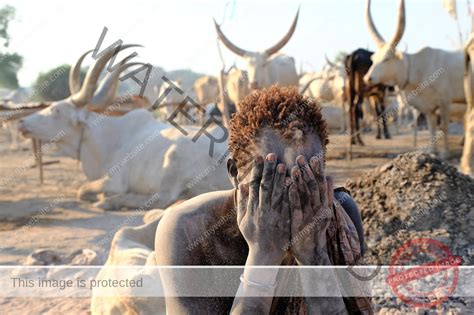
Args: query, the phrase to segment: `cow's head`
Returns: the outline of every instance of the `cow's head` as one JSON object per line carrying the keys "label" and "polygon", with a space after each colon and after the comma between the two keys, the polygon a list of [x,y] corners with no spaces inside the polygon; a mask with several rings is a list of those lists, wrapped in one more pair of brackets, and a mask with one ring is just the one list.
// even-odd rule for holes
{"label": "cow's head", "polygon": [[69,88],[72,95],[66,99],[54,102],[48,107],[24,118],[19,121],[18,126],[19,130],[24,136],[39,139],[45,141],[53,142],[62,148],[65,154],[70,154],[73,148],[77,148],[80,140],[80,131],[86,122],[90,110],[96,110],[112,104],[117,94],[118,82],[118,78],[121,72],[130,67],[142,63],[126,63],[127,57],[112,71],[107,74],[97,89],[95,88],[100,74],[109,60],[120,51],[126,48],[135,46],[137,45],[124,45],[118,49],[106,51],[98,58],[94,65],[90,67],[82,85],[80,83],[80,72],[82,61],[91,51],[84,53],[78,60],[71,70],[69,78]]}
{"label": "cow's head", "polygon": [[371,85],[375,84],[396,85],[403,86],[407,79],[407,61],[403,53],[396,50],[397,46],[403,35],[406,23],[405,14],[405,7],[404,0],[400,0],[398,15],[398,23],[396,32],[392,39],[388,42],[385,41],[377,30],[373,21],[370,10],[370,6],[371,0],[367,0],[366,17],[367,25],[370,33],[378,48],[371,58],[373,63],[364,79],[366,83]]}
{"label": "cow's head", "polygon": [[294,33],[297,23],[299,13],[299,9],[288,32],[278,43],[262,52],[253,52],[242,49],[232,43],[224,34],[215,20],[214,21],[218,36],[225,46],[230,50],[245,60],[247,64],[247,69],[250,88],[254,90],[270,86],[268,70],[267,65],[271,57],[286,45]]}

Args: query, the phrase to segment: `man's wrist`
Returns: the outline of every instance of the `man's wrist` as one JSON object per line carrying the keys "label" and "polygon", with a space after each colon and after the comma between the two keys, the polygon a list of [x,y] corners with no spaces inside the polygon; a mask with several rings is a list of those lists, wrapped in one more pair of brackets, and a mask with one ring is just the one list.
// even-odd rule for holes
{"label": "man's wrist", "polygon": [[322,248],[315,248],[311,253],[311,254],[299,257],[296,258],[298,264],[301,265],[330,265],[329,255],[328,255],[326,246]]}
{"label": "man's wrist", "polygon": [[[273,268],[270,266],[280,266],[283,259],[282,254],[275,254],[258,251],[249,250],[249,252],[246,263],[244,271],[242,277],[246,280],[264,285],[272,286],[275,285],[278,272],[278,268]],[[268,268],[262,267],[260,266],[268,266]]]}
{"label": "man's wrist", "polygon": [[248,258],[247,256],[246,266],[259,266],[261,265],[266,266],[264,265],[270,266],[274,265],[279,266],[283,260],[284,256],[284,253],[272,253],[270,252],[253,249],[249,249]]}

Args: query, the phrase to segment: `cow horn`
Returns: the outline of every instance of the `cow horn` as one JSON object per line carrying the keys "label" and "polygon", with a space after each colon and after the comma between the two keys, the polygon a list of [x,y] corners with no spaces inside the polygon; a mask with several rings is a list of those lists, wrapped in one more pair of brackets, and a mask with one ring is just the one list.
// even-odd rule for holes
{"label": "cow horn", "polygon": [[274,54],[284,47],[291,38],[296,28],[297,23],[299,14],[299,8],[298,10],[291,26],[286,35],[275,45],[271,47],[265,51],[268,56],[270,56]]}
{"label": "cow horn", "polygon": [[87,55],[93,51],[94,50],[90,50],[81,55],[80,57],[76,62],[72,68],[70,69],[69,78],[69,86],[70,94],[73,95],[80,91],[80,87],[81,89],[80,78],[81,66],[84,59]]}
{"label": "cow horn", "polygon": [[334,63],[332,62],[331,62],[327,56],[328,55],[325,55],[325,59],[326,61],[329,66],[334,68],[338,66]]}
{"label": "cow horn", "polygon": [[395,34],[393,38],[390,42],[390,47],[395,48],[398,44],[403,36],[406,24],[405,9],[405,4],[404,0],[400,0],[400,3],[398,13],[398,18],[397,29]]}
{"label": "cow horn", "polygon": [[98,59],[94,65],[90,67],[87,73],[81,88],[79,92],[76,93],[71,96],[71,100],[76,106],[81,107],[87,104],[93,96],[94,92],[96,88],[97,81],[103,69],[109,60],[110,59],[117,54],[122,50],[132,47],[138,47],[141,45],[133,45],[125,45],[119,46],[114,49],[109,49],[104,52]]}
{"label": "cow horn", "polygon": [[301,91],[300,94],[304,94],[306,91],[314,81],[322,79],[322,77],[323,76],[319,75],[313,78],[305,84],[305,85]]}
{"label": "cow horn", "polygon": [[125,63],[129,60],[126,59],[122,61],[118,68],[113,71],[108,73],[104,79],[102,80],[93,97],[89,104],[95,107],[105,107],[111,105],[115,99],[117,94],[118,84],[119,77],[122,72],[129,68],[133,66],[141,65],[145,65],[145,63],[138,62],[132,63]]}
{"label": "cow horn", "polygon": [[371,4],[371,0],[367,0],[366,13],[366,22],[370,33],[373,39],[378,47],[382,47],[385,43],[385,41],[378,31],[373,21],[370,8]]}
{"label": "cow horn", "polygon": [[219,38],[226,47],[233,52],[238,55],[242,57],[248,54],[249,54],[249,52],[243,49],[242,49],[235,45],[224,35],[215,19],[214,20],[215,27]]}

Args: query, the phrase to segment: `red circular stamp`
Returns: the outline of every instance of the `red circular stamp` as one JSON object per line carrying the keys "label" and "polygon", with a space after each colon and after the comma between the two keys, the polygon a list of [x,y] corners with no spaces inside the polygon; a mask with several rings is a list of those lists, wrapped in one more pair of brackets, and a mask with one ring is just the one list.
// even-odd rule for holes
{"label": "red circular stamp", "polygon": [[[459,272],[458,266],[463,262],[461,256],[454,256],[446,245],[439,241],[429,238],[418,238],[405,242],[395,253],[391,259],[388,273],[387,282],[390,286],[395,294],[405,303],[414,307],[429,308],[433,308],[445,301],[453,294],[458,284]],[[416,266],[412,265],[415,262],[422,263]]]}

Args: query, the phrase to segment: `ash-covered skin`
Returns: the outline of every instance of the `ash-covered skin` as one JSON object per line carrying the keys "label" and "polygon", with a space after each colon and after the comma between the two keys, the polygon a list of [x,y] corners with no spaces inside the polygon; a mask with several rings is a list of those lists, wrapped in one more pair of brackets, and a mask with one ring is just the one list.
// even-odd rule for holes
{"label": "ash-covered skin", "polygon": [[296,158],[300,155],[304,156],[308,161],[314,156],[318,157],[323,164],[324,162],[324,153],[320,138],[316,133],[311,133],[307,135],[303,135],[302,131],[296,129],[294,138],[290,140],[285,140],[279,132],[271,128],[265,128],[262,131],[260,136],[255,140],[253,151],[255,152],[254,156],[247,159],[250,162],[240,168],[239,171],[238,181],[241,183],[248,183],[249,177],[248,169],[255,157],[260,156],[264,157],[270,153],[275,153],[277,157],[277,164],[284,163],[287,167],[287,176],[290,177],[290,172],[291,168],[296,165]]}
{"label": "ash-covered skin", "polygon": [[[236,217],[234,198],[234,190],[204,194],[187,201],[167,211],[157,230],[155,245],[158,265],[245,265],[248,253],[248,246],[239,229]],[[262,131],[261,135],[255,142],[255,156],[265,157],[270,153],[275,153],[277,157],[277,165],[284,162],[289,177],[291,167],[296,165],[296,158],[302,154],[308,161],[314,156],[322,157],[322,147],[320,139],[316,133],[310,133],[293,141],[284,140],[276,131],[269,128]],[[234,302],[234,298],[195,298],[184,297],[180,298],[166,298],[166,305],[168,313],[229,313]],[[278,306],[280,312],[284,313],[289,310],[305,306],[301,299],[291,299],[275,298],[273,304]],[[229,174],[234,183],[239,184],[237,169],[235,162],[230,159]],[[244,199],[248,198],[248,189],[237,190],[237,198]],[[230,218],[214,229],[218,221],[226,215]],[[288,257],[281,264],[294,264],[292,257]],[[213,234],[210,238],[201,237],[212,228]],[[172,275],[168,273],[161,276],[166,279],[171,279]],[[328,307],[330,304],[320,300],[316,302]],[[261,301],[255,300],[255,307],[261,307]],[[250,176],[246,176],[243,182],[248,183]],[[173,288],[165,288],[168,292],[172,292]],[[196,247],[196,240],[202,240]],[[186,249],[192,244],[192,250]],[[249,166],[241,166],[246,170]],[[233,212],[235,216],[229,217]]]}
{"label": "ash-covered skin", "polygon": [[[157,229],[155,244],[156,262],[161,265],[245,265],[244,272],[245,279],[253,279],[258,283],[273,284],[272,275],[252,273],[252,265],[294,265],[296,256],[299,263],[322,264],[322,259],[313,257],[316,251],[305,249],[317,247],[318,237],[313,235],[305,246],[292,246],[290,241],[293,236],[291,230],[300,231],[305,221],[295,219],[319,213],[321,209],[314,205],[316,191],[296,196],[307,186],[317,190],[316,186],[327,187],[322,184],[325,146],[328,141],[327,129],[319,106],[313,100],[303,97],[296,88],[275,86],[253,93],[241,102],[241,110],[232,117],[230,129],[229,148],[232,156],[227,163],[229,177],[234,186],[234,190],[212,192],[194,198],[167,210]],[[172,297],[176,292],[173,270],[160,275],[167,296],[166,301],[167,313],[174,314],[215,313],[219,314],[262,313],[297,314],[306,313],[345,313],[344,305],[332,298],[317,298],[313,299],[276,297],[258,298],[206,298]],[[291,179],[291,169],[301,154],[307,162],[314,157],[320,162],[321,172],[317,172],[318,183],[300,182],[295,191],[295,177],[286,184],[280,179]],[[250,288],[244,281],[236,290],[248,292]],[[279,193],[293,188],[292,201],[288,192]],[[287,198],[287,206],[277,198]],[[189,158],[191,168],[193,157]],[[290,218],[283,215],[290,212]],[[300,211],[297,216],[291,214]],[[303,169],[300,164],[297,168]]]}

